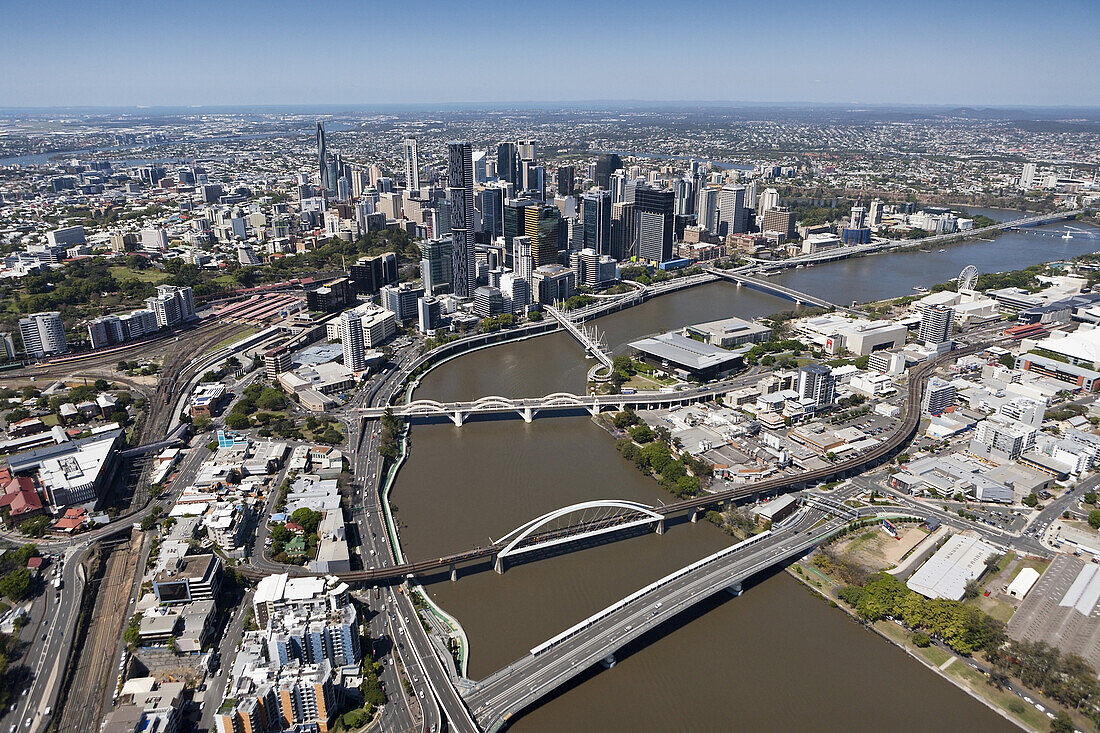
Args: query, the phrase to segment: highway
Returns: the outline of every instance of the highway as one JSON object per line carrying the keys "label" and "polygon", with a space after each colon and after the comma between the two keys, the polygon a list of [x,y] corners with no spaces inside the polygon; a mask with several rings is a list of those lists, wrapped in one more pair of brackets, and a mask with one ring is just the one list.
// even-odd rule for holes
{"label": "highway", "polygon": [[[59,600],[52,585],[52,578],[46,580],[42,597],[35,604],[42,603],[44,610],[31,629],[31,642],[23,657],[23,662],[30,670],[31,678],[28,687],[13,693],[19,696],[13,698],[16,710],[6,712],[0,721],[17,725],[19,730],[34,733],[45,729],[55,710],[69,650],[75,636],[85,582],[82,561],[87,558],[89,543],[83,542],[68,549],[55,563],[63,562],[62,574],[63,584]],[[51,709],[51,717],[45,714],[46,709]]]}

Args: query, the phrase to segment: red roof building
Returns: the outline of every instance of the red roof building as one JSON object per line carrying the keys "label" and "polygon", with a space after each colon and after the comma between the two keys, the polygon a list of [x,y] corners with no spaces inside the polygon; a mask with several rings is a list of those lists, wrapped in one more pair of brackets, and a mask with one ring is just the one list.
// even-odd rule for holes
{"label": "red roof building", "polygon": [[28,477],[12,477],[6,479],[0,478],[0,484],[3,488],[3,494],[0,494],[0,508],[7,507],[11,518],[17,520],[27,518],[43,511],[43,503],[36,490],[32,479]]}

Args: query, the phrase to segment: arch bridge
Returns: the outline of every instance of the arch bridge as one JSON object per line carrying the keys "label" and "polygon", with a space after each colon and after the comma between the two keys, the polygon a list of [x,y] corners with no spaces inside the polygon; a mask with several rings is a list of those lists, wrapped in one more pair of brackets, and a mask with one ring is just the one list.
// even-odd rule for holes
{"label": "arch bridge", "polygon": [[595,500],[575,504],[549,512],[520,526],[494,543],[501,548],[496,555],[494,569],[501,574],[504,569],[504,562],[507,558],[634,527],[655,523],[659,533],[663,531],[663,516],[651,507],[637,502],[620,500]]}

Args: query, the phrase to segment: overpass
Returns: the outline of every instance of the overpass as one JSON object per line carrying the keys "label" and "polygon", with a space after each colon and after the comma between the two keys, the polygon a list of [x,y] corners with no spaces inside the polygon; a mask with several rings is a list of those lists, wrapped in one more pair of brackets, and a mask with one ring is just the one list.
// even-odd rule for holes
{"label": "overpass", "polygon": [[[597,663],[612,667],[616,651],[701,601],[725,590],[739,596],[743,582],[752,577],[801,555],[843,528],[850,519],[861,514],[845,507],[842,517],[829,518],[821,509],[804,507],[784,525],[719,551],[661,578],[598,612],[531,649],[528,654],[476,683],[464,695],[467,704],[482,730],[496,731],[506,726],[515,715]],[[864,516],[879,513],[876,508],[862,512]]]}
{"label": "overpass", "polygon": [[776,295],[793,301],[799,305],[808,305],[830,309],[843,309],[843,307],[819,297],[792,289],[768,280],[754,277],[737,270],[724,270],[712,268],[706,270],[717,277],[735,282],[739,285],[746,285],[770,294]]}

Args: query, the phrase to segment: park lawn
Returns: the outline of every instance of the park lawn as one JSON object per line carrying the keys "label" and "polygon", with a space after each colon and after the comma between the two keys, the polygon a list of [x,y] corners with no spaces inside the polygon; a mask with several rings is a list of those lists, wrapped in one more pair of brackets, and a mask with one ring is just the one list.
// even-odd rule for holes
{"label": "park lawn", "polygon": [[903,646],[906,650],[911,650],[935,667],[939,667],[949,659],[952,655],[939,647],[933,646],[922,648],[914,646],[910,639],[910,632],[893,622],[884,620],[875,623],[874,628]]}
{"label": "park lawn", "polygon": [[142,270],[138,270],[122,265],[109,266],[109,271],[113,278],[121,282],[134,280],[152,283],[158,283],[169,278],[169,274],[156,269]]}
{"label": "park lawn", "polygon": [[60,419],[58,415],[51,413],[40,418],[43,424],[52,427],[60,424]]}

